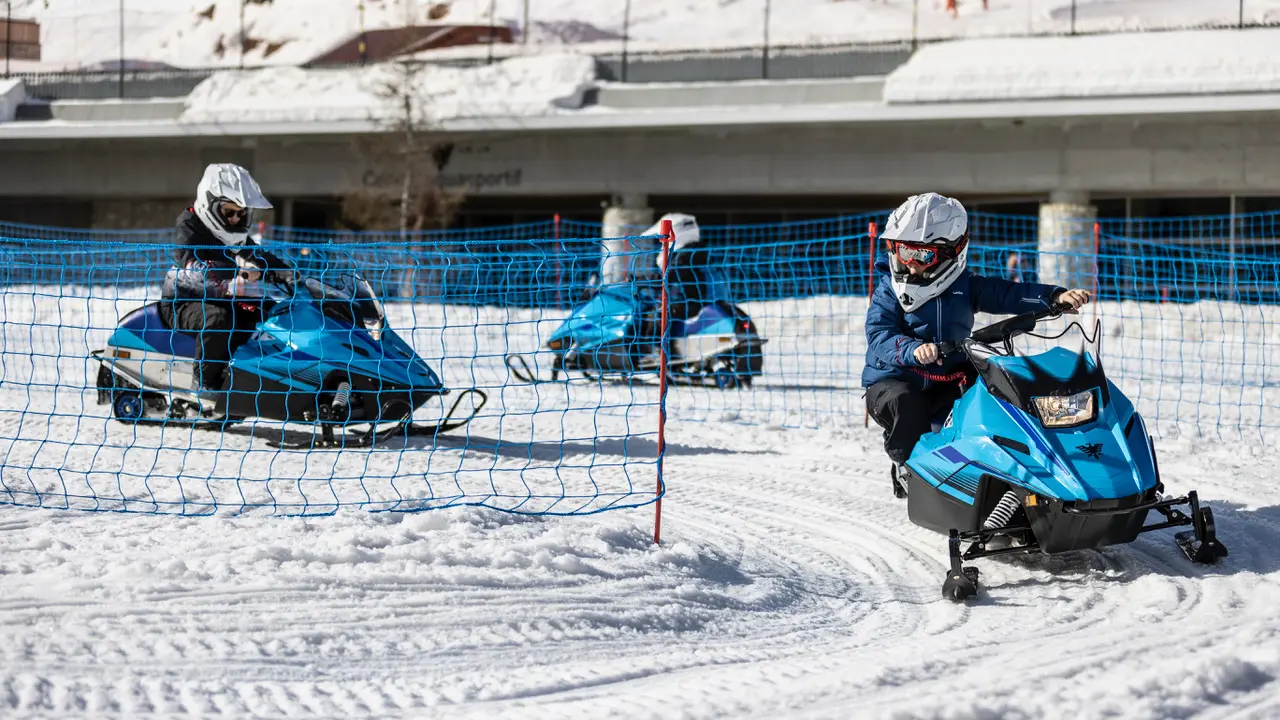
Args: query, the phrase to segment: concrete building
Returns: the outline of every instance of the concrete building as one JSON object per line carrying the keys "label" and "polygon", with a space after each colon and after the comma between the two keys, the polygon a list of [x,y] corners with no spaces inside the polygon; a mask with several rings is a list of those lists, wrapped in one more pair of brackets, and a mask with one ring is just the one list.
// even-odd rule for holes
{"label": "concrete building", "polygon": [[[1280,207],[1280,90],[1264,78],[1251,86],[1191,84],[1183,90],[1140,93],[1121,87],[1073,98],[1070,85],[1046,96],[1018,97],[1018,90],[954,87],[951,97],[914,97],[931,91],[910,79],[949,59],[922,54],[922,70],[915,59],[889,76],[824,80],[632,84],[600,83],[573,112],[536,117],[459,120],[442,124],[437,165],[442,183],[467,194],[457,222],[462,225],[502,224],[551,216],[598,220],[611,201],[644,215],[677,210],[696,213],[707,225],[806,218],[894,206],[903,196],[926,189],[957,195],[972,207],[1037,214],[1044,203],[1048,219],[1242,212]],[[205,125],[178,122],[183,101],[171,100],[54,102],[45,109],[49,120],[0,123],[0,220],[100,227],[162,226],[184,206],[203,165],[217,160],[249,166],[277,204],[275,223],[319,227],[337,222],[338,198],[361,185],[353,139],[379,129],[369,121],[252,123]]]}

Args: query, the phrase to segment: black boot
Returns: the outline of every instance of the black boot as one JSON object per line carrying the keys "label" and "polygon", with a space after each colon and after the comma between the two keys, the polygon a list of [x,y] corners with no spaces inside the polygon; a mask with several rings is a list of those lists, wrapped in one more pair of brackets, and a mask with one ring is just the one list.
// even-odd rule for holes
{"label": "black boot", "polygon": [[891,479],[894,496],[899,499],[905,499],[908,495],[907,486],[908,488],[907,478],[904,471],[906,465],[895,463],[891,467]]}
{"label": "black boot", "polygon": [[207,365],[198,365],[193,376],[192,390],[199,400],[202,414],[207,415],[216,414],[217,404],[224,394],[223,388],[225,381],[225,376],[221,368],[212,367]]}

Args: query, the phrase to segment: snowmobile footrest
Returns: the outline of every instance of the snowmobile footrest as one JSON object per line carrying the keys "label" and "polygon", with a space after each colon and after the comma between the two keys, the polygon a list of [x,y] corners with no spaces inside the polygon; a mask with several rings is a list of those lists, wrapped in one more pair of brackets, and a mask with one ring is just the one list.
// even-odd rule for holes
{"label": "snowmobile footrest", "polygon": [[[296,450],[368,448],[397,437],[413,437],[430,436],[460,428],[472,421],[487,402],[487,394],[476,388],[460,392],[442,421],[434,425],[426,426],[413,424],[409,417],[382,428],[374,424],[365,432],[358,434],[344,433],[340,436],[336,435],[332,425],[321,425],[319,435],[302,442],[270,441],[270,445],[282,449]],[[465,418],[453,419],[463,399],[473,395],[478,396],[479,401],[473,405],[470,413]]]}

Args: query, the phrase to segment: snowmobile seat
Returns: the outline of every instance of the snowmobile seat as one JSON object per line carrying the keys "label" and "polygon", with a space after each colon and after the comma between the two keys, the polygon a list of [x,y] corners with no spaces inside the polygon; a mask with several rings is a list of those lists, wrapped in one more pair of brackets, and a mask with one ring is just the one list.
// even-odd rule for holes
{"label": "snowmobile seat", "polygon": [[150,303],[128,314],[120,323],[119,328],[133,332],[156,352],[181,357],[194,357],[196,348],[196,336],[190,333],[174,330],[165,323],[159,310],[159,303]]}

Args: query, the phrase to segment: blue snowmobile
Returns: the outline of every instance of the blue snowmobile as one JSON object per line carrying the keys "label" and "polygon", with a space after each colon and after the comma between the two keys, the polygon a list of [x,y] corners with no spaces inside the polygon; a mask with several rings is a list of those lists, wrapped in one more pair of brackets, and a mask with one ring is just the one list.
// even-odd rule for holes
{"label": "blue snowmobile", "polygon": [[[918,442],[900,475],[894,477],[895,495],[907,497],[910,521],[949,535],[950,568],[942,589],[944,597],[960,602],[978,591],[978,568],[962,564],[979,558],[1015,553],[1059,553],[1131,542],[1141,533],[1181,526],[1193,528],[1175,535],[1177,544],[1192,563],[1212,563],[1229,552],[1217,539],[1212,511],[1192,491],[1182,497],[1166,497],[1152,442],[1143,419],[1123,393],[1105,377],[1099,352],[1100,322],[1089,335],[1077,320],[1055,335],[1034,333],[1039,321],[1062,316],[1071,306],[1060,304],[1018,315],[978,330],[961,343],[940,343],[941,354],[966,353],[978,371],[978,380],[954,405],[949,415]],[[1013,340],[1022,335],[1054,341],[1076,331],[1085,337],[1080,353],[1058,346],[1032,356],[1017,353]],[[1158,522],[1145,524],[1150,512],[1158,513]]]}
{"label": "blue snowmobile", "polygon": [[[545,346],[553,355],[550,382],[576,371],[590,380],[605,378],[627,381],[642,373],[656,373],[661,365],[658,347],[661,337],[660,303],[654,292],[637,282],[600,286],[583,305],[576,308],[549,337]],[[668,317],[669,348],[668,381],[679,384],[710,386],[726,389],[749,386],[763,371],[763,339],[746,311],[720,298],[697,307],[688,318]],[[514,377],[523,382],[541,382],[523,355],[509,355],[505,360]]]}
{"label": "blue snowmobile", "polygon": [[[553,355],[550,381],[568,380],[574,370],[590,380],[611,379],[628,383],[641,374],[657,374],[662,363],[659,347],[664,319],[661,304],[664,276],[667,280],[668,309],[666,314],[668,346],[667,379],[672,383],[730,388],[749,386],[763,371],[763,339],[747,313],[729,301],[728,284],[712,262],[695,216],[670,212],[639,236],[604,239],[600,273],[592,278],[584,303],[570,314],[547,340],[546,347]],[[515,378],[525,383],[543,382],[523,355],[509,355],[505,362]],[[669,256],[661,253],[659,239],[668,232],[673,235]]]}
{"label": "blue snowmobile", "polygon": [[[221,391],[213,401],[191,390],[196,337],[166,326],[155,302],[126,314],[108,340],[106,348],[91,353],[100,363],[97,381],[98,405],[110,405],[115,419],[126,424],[187,425],[208,429],[221,429],[251,417],[318,426],[322,437],[299,443],[273,442],[280,447],[361,447],[394,437],[433,435],[462,427],[474,418],[488,398],[480,389],[462,390],[439,425],[427,426],[413,424],[412,413],[430,399],[450,394],[436,374],[386,323],[383,307],[366,281],[354,273],[272,280],[254,284],[257,296],[240,307],[260,315],[252,338],[233,353]],[[366,431],[353,437],[335,438],[334,429],[368,424]],[[453,419],[463,399],[475,395],[468,416]]]}

